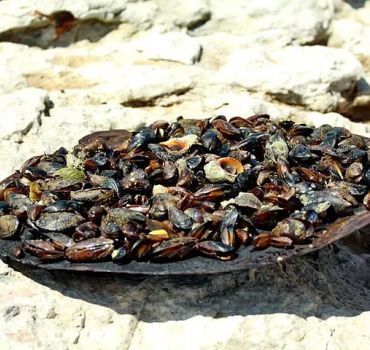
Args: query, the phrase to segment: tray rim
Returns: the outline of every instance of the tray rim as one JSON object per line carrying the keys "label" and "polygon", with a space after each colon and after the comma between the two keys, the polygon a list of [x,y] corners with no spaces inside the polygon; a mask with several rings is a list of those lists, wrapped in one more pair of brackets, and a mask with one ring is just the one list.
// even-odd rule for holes
{"label": "tray rim", "polygon": [[[210,275],[246,271],[251,269],[285,262],[293,258],[316,251],[330,244],[370,225],[370,211],[365,210],[359,211],[353,215],[338,219],[325,230],[321,232],[318,238],[308,245],[299,245],[292,249],[280,249],[271,247],[260,251],[252,251],[253,247],[249,246],[240,248],[243,255],[229,261],[223,261],[202,257],[195,257],[190,259],[166,263],[161,263],[141,262],[133,261],[127,264],[118,265],[111,261],[90,263],[72,263],[64,260],[59,262],[51,263],[40,263],[37,258],[27,253],[25,258],[21,259],[17,258],[12,254],[11,250],[20,244],[20,240],[0,240],[0,258],[10,266],[22,266],[50,271],[61,272],[90,273],[139,277],[154,276],[189,276]],[[187,265],[196,265],[200,265],[196,268],[186,268]],[[104,268],[101,267],[112,266],[112,269]]]}

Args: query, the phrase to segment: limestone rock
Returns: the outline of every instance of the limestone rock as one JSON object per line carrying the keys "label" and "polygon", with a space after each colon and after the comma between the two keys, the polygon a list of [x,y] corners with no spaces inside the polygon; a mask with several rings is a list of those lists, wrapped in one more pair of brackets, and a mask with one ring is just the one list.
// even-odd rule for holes
{"label": "limestone rock", "polygon": [[297,47],[293,46],[280,49],[272,50],[258,48],[242,49],[233,53],[219,75],[219,81],[226,81],[243,87],[250,91],[262,91],[280,101],[290,104],[302,105],[314,110],[323,112],[336,109],[342,96],[353,90],[362,73],[362,66],[353,55],[342,49],[327,48],[319,46],[305,47]]}
{"label": "limestone rock", "polygon": [[369,16],[370,10],[370,3],[366,0],[335,0],[335,4],[334,2],[336,13],[336,18],[341,18],[353,20],[361,23],[365,25],[370,25],[370,20]]}
{"label": "limestone rock", "polygon": [[240,115],[242,110],[242,116],[262,114],[268,114],[273,118],[280,118],[283,116],[287,116],[291,115],[291,108],[270,103],[260,98],[252,96],[246,93],[240,94],[233,92],[224,92],[216,91],[213,93],[207,93],[208,97],[204,100],[205,109],[212,111],[214,115],[220,115],[231,116]]}
{"label": "limestone rock", "polygon": [[208,1],[204,0],[187,0],[189,1],[175,0],[169,2],[165,0],[154,0],[160,9],[159,17],[158,22],[165,24],[171,24],[178,27],[183,28],[187,28],[191,29],[195,28],[210,19],[211,15],[211,11],[208,5]]}
{"label": "limestone rock", "polygon": [[[268,0],[264,1],[256,0],[246,2],[242,0],[233,0],[228,2],[228,6],[217,0],[210,0],[210,6],[212,13],[211,20],[205,24],[205,26],[199,29],[199,33],[206,34],[218,31],[226,31],[231,34],[252,34],[261,35],[261,32],[271,32],[276,31],[282,35],[288,35],[290,43],[294,43],[301,44],[322,42],[327,37],[327,33],[330,22],[334,14],[334,7],[330,1],[323,1],[307,0],[303,1],[275,0]],[[277,37],[277,35],[273,35],[271,38]]]}
{"label": "limestone rock", "polygon": [[369,83],[370,79],[370,76],[365,75],[358,81],[356,87],[354,96],[351,101],[343,101],[339,109],[343,115],[349,116],[353,120],[365,121],[369,121],[370,101],[370,87]]}
{"label": "limestone rock", "polygon": [[151,33],[139,39],[135,40],[133,44],[136,49],[144,54],[147,58],[157,60],[162,60],[175,61],[186,64],[193,64],[199,60],[201,52],[201,47],[197,40],[184,33],[178,32],[170,32],[162,34],[156,33]]}
{"label": "limestone rock", "polygon": [[76,17],[81,19],[94,18],[106,21],[112,20],[125,9],[127,1],[122,1],[118,2],[112,1],[94,1],[90,0],[74,1],[69,0],[51,1],[34,1],[21,0],[16,2],[12,0],[5,0],[0,2],[0,33],[9,30],[17,28],[38,25],[46,21],[34,14],[36,10],[46,14],[50,14],[57,11],[66,10],[70,12]]}
{"label": "limestone rock", "polygon": [[28,88],[30,89],[24,89],[2,96],[0,100],[0,139],[6,140],[16,136],[27,134],[31,128],[40,126],[41,122],[41,116],[45,111],[48,98],[46,91],[39,89]]}
{"label": "limestone rock", "polygon": [[[137,322],[133,315],[119,316],[113,311],[105,307],[93,305],[66,297],[55,291],[51,291],[39,284],[30,280],[26,283],[27,279],[21,275],[9,269],[5,275],[0,275],[0,283],[2,290],[0,297],[0,345],[2,349],[68,349],[83,349],[87,347],[97,349],[107,349],[107,344],[113,349],[126,349],[131,339],[131,332],[135,329]],[[0,270],[4,270],[4,264],[0,261]]]}
{"label": "limestone rock", "polygon": [[140,1],[136,2],[131,2],[127,3],[125,10],[121,12],[120,17],[120,22],[132,24],[136,27],[136,31],[149,29],[152,25],[155,20],[159,10],[157,5],[151,1],[147,1],[143,2]]}
{"label": "limestone rock", "polygon": [[10,68],[9,66],[5,65],[0,65],[0,74],[1,78],[0,85],[0,92],[1,94],[10,92],[19,89],[27,87],[27,83],[26,80],[20,72],[16,70]]}
{"label": "limestone rock", "polygon": [[366,25],[370,25],[370,20],[369,16],[370,12],[370,5],[368,1],[364,0],[357,0],[357,3],[355,7],[357,11],[354,11],[353,14],[353,18],[357,20]]}
{"label": "limestone rock", "polygon": [[[41,47],[43,48],[59,46],[67,46],[72,42],[80,41],[85,39],[95,42],[117,27],[122,22],[128,22],[136,26],[140,26],[144,27],[144,23],[148,21],[147,27],[152,23],[148,15],[143,21],[144,6],[139,5],[133,11],[132,7],[136,5],[129,1],[122,1],[118,2],[110,1],[95,1],[91,0],[73,1],[69,0],[53,1],[20,1],[6,0],[0,2],[0,41],[7,41]],[[65,11],[74,18],[70,23],[62,35],[59,34],[55,24],[59,21],[57,16],[61,11]],[[124,13],[127,7],[128,12],[125,16]]]}
{"label": "limestone rock", "polygon": [[340,47],[345,49],[353,53],[363,64],[365,70],[370,70],[370,26],[366,26],[360,23],[353,20],[347,19],[341,19],[333,21],[331,28],[331,35],[327,44],[332,47]]}
{"label": "limestone rock", "polygon": [[144,122],[146,119],[151,120],[146,113],[133,110],[129,108],[124,108],[118,105],[104,105],[100,106],[85,106],[63,107],[57,107],[50,111],[50,118],[44,118],[42,127],[37,133],[30,133],[27,137],[27,142],[33,143],[34,147],[37,145],[40,150],[45,149],[51,153],[61,146],[70,148],[77,144],[78,140],[84,136],[94,131],[135,127],[135,123],[139,124]]}
{"label": "limestone rock", "polygon": [[147,104],[150,105],[158,98],[175,94],[182,94],[192,88],[192,81],[184,72],[147,65],[143,66],[135,65],[120,66],[106,62],[84,65],[78,72],[87,79],[94,80],[97,84],[89,91],[99,97],[102,102],[105,101],[117,103],[122,103],[127,106],[138,106]]}

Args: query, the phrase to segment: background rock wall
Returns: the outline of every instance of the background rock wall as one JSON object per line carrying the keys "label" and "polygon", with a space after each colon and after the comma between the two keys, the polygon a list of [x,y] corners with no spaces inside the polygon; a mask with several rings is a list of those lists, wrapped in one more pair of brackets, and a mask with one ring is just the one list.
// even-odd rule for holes
{"label": "background rock wall", "polygon": [[[0,8],[0,178],[7,176],[31,156],[55,150],[59,146],[71,147],[85,134],[101,129],[130,128],[159,119],[173,120],[180,115],[200,118],[220,114],[228,116],[268,113],[275,118],[285,116],[317,125],[325,123],[346,127],[359,134],[370,135],[370,2],[358,0],[228,0],[155,0],[143,1],[83,0],[77,1],[1,0]],[[362,252],[355,255],[344,246],[336,250],[326,249],[314,257],[303,258],[286,266],[236,275],[210,278],[199,281],[150,280],[129,282],[118,279],[54,276],[28,271],[32,280],[0,263],[0,349],[7,349],[220,349],[370,349],[369,312],[370,282],[369,255]]]}

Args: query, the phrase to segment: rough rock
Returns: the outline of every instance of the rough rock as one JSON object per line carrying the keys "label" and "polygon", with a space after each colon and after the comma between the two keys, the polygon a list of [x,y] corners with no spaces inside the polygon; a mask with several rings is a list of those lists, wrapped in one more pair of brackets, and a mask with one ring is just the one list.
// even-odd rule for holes
{"label": "rough rock", "polygon": [[333,21],[331,28],[331,33],[330,37],[328,41],[328,45],[332,47],[340,47],[345,49],[353,53],[360,61],[364,66],[365,70],[370,69],[370,26],[367,26],[353,20],[347,19],[341,19]]}
{"label": "rough rock", "polygon": [[369,120],[370,104],[370,87],[369,83],[370,79],[370,76],[365,75],[357,82],[356,86],[355,93],[351,101],[344,101],[340,107],[341,114],[348,116],[353,120],[367,121]]}
{"label": "rough rock", "polygon": [[283,116],[289,116],[295,113],[296,110],[292,111],[292,108],[271,103],[261,98],[249,95],[246,93],[238,93],[234,91],[225,91],[225,87],[220,87],[223,91],[214,88],[207,93],[207,97],[204,101],[204,109],[210,111],[215,115],[233,116],[242,114],[244,116],[268,113],[273,118],[280,118]]}
{"label": "rough rock", "polygon": [[369,16],[370,12],[370,5],[368,1],[364,0],[358,0],[357,3],[358,1],[356,8],[357,11],[354,11],[352,12],[353,18],[366,25],[370,25],[370,20]]}
{"label": "rough rock", "polygon": [[[44,48],[52,46],[66,46],[71,42],[86,39],[96,41],[118,25],[120,21],[119,15],[126,9],[126,1],[121,2],[105,1],[97,1],[85,0],[76,2],[68,0],[54,1],[20,1],[15,7],[13,1],[10,0],[0,1],[0,41],[9,41],[39,46]],[[59,35],[55,27],[58,20],[54,15],[59,11],[66,11],[76,19],[63,37]]]}
{"label": "rough rock", "polygon": [[18,71],[11,69],[6,65],[0,65],[0,74],[1,78],[0,87],[0,93],[6,93],[22,88],[27,87],[27,83],[24,77]]}
{"label": "rough rock", "polygon": [[239,349],[244,346],[253,349],[289,348],[296,349],[365,349],[370,339],[370,334],[367,324],[370,319],[370,312],[363,312],[369,308],[368,298],[362,298],[370,277],[366,272],[368,268],[368,254],[357,255],[354,261],[352,252],[345,246],[339,246],[336,252],[328,247],[317,255],[297,258],[283,266],[273,266],[240,273],[209,277],[173,279],[165,278],[125,279],[123,284],[122,277],[93,276],[59,273],[54,275],[41,270],[23,269],[24,276],[0,262],[0,344],[2,348],[47,349],[83,349],[87,347],[99,349],[172,349],[175,342],[178,349]]}
{"label": "rough rock", "polygon": [[0,344],[2,349],[9,349],[13,348],[22,349],[81,349],[85,348],[106,349],[108,344],[115,346],[111,349],[126,349],[131,339],[130,330],[134,329],[137,323],[136,319],[130,315],[120,315],[105,307],[91,305],[85,302],[64,297],[58,292],[49,290],[41,285],[34,283],[30,285],[25,284],[26,279],[22,276],[4,268],[4,264],[1,263],[3,273],[0,279],[2,290],[0,298],[0,313],[1,317],[0,328]]}
{"label": "rough rock", "polygon": [[366,25],[370,25],[369,13],[370,9],[370,3],[366,0],[335,0],[334,3],[336,14],[335,18],[342,18],[354,20],[361,23]]}
{"label": "rough rock", "polygon": [[226,64],[222,69],[219,76],[219,81],[226,81],[243,87],[251,91],[262,91],[280,101],[290,104],[302,105],[314,110],[324,112],[336,109],[343,95],[352,92],[357,82],[362,76],[362,66],[353,55],[342,49],[327,48],[322,46],[304,47],[291,46],[271,51],[259,48],[241,49],[233,53]]}
{"label": "rough rock", "polygon": [[102,102],[105,101],[122,103],[128,106],[137,106],[154,103],[155,99],[174,94],[182,94],[192,88],[192,82],[184,73],[147,65],[145,66],[132,66],[120,67],[116,65],[105,62],[100,64],[86,65],[79,70],[82,75],[98,82],[90,91],[98,96]]}
{"label": "rough rock", "polygon": [[197,40],[192,38],[184,33],[178,32],[169,32],[163,34],[155,33],[151,33],[140,39],[135,40],[133,44],[138,51],[143,53],[147,58],[157,60],[165,60],[174,61],[186,64],[193,64],[200,60],[201,47]]}
{"label": "rough rock", "polygon": [[160,11],[158,21],[159,24],[165,24],[169,25],[176,26],[183,28],[193,29],[201,25],[210,19],[211,15],[210,9],[208,5],[208,1],[204,0],[187,0],[189,1],[175,0],[169,2],[165,0],[155,0],[155,3],[159,5]]}
{"label": "rough rock", "polygon": [[282,36],[288,36],[290,43],[304,44],[309,43],[319,43],[325,41],[330,22],[334,13],[334,7],[331,1],[326,1],[304,0],[306,1],[272,0],[263,1],[255,0],[246,2],[241,0],[233,0],[228,2],[228,6],[224,6],[224,3],[217,0],[210,0],[210,6],[212,13],[211,20],[204,25],[198,32],[202,34],[207,34],[218,31],[226,31],[232,34],[247,34],[269,35],[272,41]]}
{"label": "rough rock", "polygon": [[21,135],[25,135],[34,127],[38,128],[41,124],[41,116],[47,108],[48,98],[46,91],[39,89],[27,88],[29,89],[22,89],[6,95],[2,95],[0,102],[0,139],[7,140],[14,136],[16,140]]}
{"label": "rough rock", "polygon": [[1,17],[0,32],[4,32],[11,29],[39,25],[46,20],[35,14],[35,10],[45,14],[50,14],[56,12],[56,11],[67,10],[72,13],[75,17],[82,19],[94,18],[106,21],[112,20],[124,10],[128,1],[121,1],[118,3],[114,1],[94,1],[90,0],[74,1],[69,0],[49,1],[34,1],[20,0],[15,7],[13,0],[4,0],[0,2],[0,11]]}
{"label": "rough rock", "polygon": [[140,1],[136,2],[131,2],[127,3],[125,10],[120,14],[120,21],[124,23],[133,25],[135,29],[134,32],[143,30],[148,29],[152,26],[155,19],[159,10],[157,5],[154,2],[148,1],[143,2]]}

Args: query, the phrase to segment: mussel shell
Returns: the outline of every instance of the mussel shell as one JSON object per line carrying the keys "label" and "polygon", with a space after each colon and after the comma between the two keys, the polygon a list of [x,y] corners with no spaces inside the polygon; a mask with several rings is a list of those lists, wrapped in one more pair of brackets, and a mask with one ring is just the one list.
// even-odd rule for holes
{"label": "mussel shell", "polygon": [[131,139],[128,146],[128,150],[134,150],[138,148],[145,148],[147,145],[156,140],[156,135],[154,131],[151,128],[147,127],[141,127]]}
{"label": "mussel shell", "polygon": [[77,190],[81,188],[81,182],[76,180],[54,179],[48,179],[40,183],[40,186],[42,191],[61,192],[68,192],[72,190]]}
{"label": "mussel shell", "polygon": [[283,209],[277,206],[264,206],[257,210],[251,217],[251,219],[256,226],[256,227],[264,229],[269,229],[273,228],[276,223],[288,215],[288,213]]}
{"label": "mussel shell", "polygon": [[163,241],[159,246],[155,248],[151,254],[151,258],[154,261],[161,261],[165,260],[168,261],[182,259],[188,255],[192,252],[196,243],[196,239],[192,237],[180,237],[174,238],[169,240]]}
{"label": "mussel shell", "polygon": [[35,225],[41,230],[50,231],[60,232],[68,230],[74,228],[86,220],[80,215],[75,213],[63,212],[58,213],[44,213],[40,215],[39,219],[35,221]]}
{"label": "mussel shell", "polygon": [[[275,228],[271,232],[273,236],[284,236],[288,237],[293,240],[298,241],[303,241],[305,240],[307,236],[307,232],[306,227],[302,222],[296,219],[292,219],[291,218],[280,221]],[[287,244],[287,246],[291,246],[291,242],[290,244]],[[283,244],[284,240],[280,242]],[[276,242],[278,242],[277,239]],[[288,242],[287,240],[286,243]]]}
{"label": "mussel shell", "polygon": [[84,262],[102,260],[109,256],[114,250],[113,240],[106,238],[92,238],[75,244],[69,247],[65,252],[65,258],[73,262]]}
{"label": "mussel shell", "polygon": [[228,258],[233,258],[235,254],[234,255],[235,248],[229,245],[224,244],[223,242],[217,241],[213,241],[207,240],[209,241],[204,241],[200,242],[195,245],[196,250],[203,255],[214,258],[219,258],[223,260],[228,260],[224,258],[230,257]]}
{"label": "mussel shell", "polygon": [[122,246],[115,250],[114,249],[111,255],[112,259],[112,260],[114,263],[121,264],[127,263],[129,260],[129,253],[128,249],[124,246]]}
{"label": "mussel shell", "polygon": [[289,153],[289,156],[293,159],[298,162],[308,162],[319,158],[318,156],[312,153],[308,146],[302,145],[303,144],[298,144],[293,147]]}
{"label": "mussel shell", "polygon": [[58,232],[44,232],[43,231],[42,236],[49,240],[55,248],[62,251],[68,248],[74,244],[74,243],[73,239],[69,236],[65,234]]}
{"label": "mussel shell", "polygon": [[71,195],[71,198],[77,201],[98,204],[103,204],[111,202],[116,197],[116,193],[114,190],[110,189],[97,188],[93,188],[91,189],[87,189],[76,191],[72,191],[70,195]]}
{"label": "mussel shell", "polygon": [[15,215],[3,215],[1,216],[0,217],[0,239],[12,239],[16,238],[19,232],[20,223],[18,219]]}
{"label": "mussel shell", "polygon": [[23,241],[22,246],[24,250],[38,257],[41,261],[46,262],[50,262],[60,260],[64,258],[64,252],[55,248],[52,243],[46,241],[40,240],[30,240],[28,241]]}
{"label": "mussel shell", "polygon": [[216,151],[219,147],[221,143],[221,142],[218,137],[218,133],[215,130],[211,129],[209,130],[207,130],[203,135],[202,134],[201,141],[206,148],[207,149],[212,152],[212,151]]}
{"label": "mussel shell", "polygon": [[287,159],[289,152],[289,148],[284,138],[281,134],[281,133],[276,132],[275,134],[271,135],[270,135],[265,147],[265,158],[267,161],[271,161],[275,163],[276,163],[279,158],[283,159]]}
{"label": "mussel shell", "polygon": [[180,210],[173,206],[170,206],[168,210],[168,216],[169,220],[173,225],[179,229],[184,230],[188,230],[192,229],[193,221],[190,217]]}
{"label": "mussel shell", "polygon": [[121,129],[123,130],[97,131],[86,136],[82,138],[78,142],[80,146],[85,147],[91,144],[100,143],[105,149],[112,150],[116,148],[120,145],[125,141],[131,137],[131,132]]}
{"label": "mussel shell", "polygon": [[47,206],[44,210],[44,212],[51,213],[64,212],[64,211],[68,212],[72,212],[81,210],[84,206],[83,202],[68,200],[59,200]]}
{"label": "mussel shell", "polygon": [[7,202],[9,206],[13,211],[22,212],[26,212],[31,205],[32,203],[30,199],[25,195],[17,193],[10,193],[7,199]]}
{"label": "mussel shell", "polygon": [[0,201],[0,215],[4,215],[9,212],[9,207],[8,203],[4,201]]}
{"label": "mussel shell", "polygon": [[234,247],[237,245],[235,230],[235,227],[237,222],[239,218],[239,211],[235,208],[234,208],[227,213],[221,223],[220,227],[221,239],[224,244],[229,246]]}

